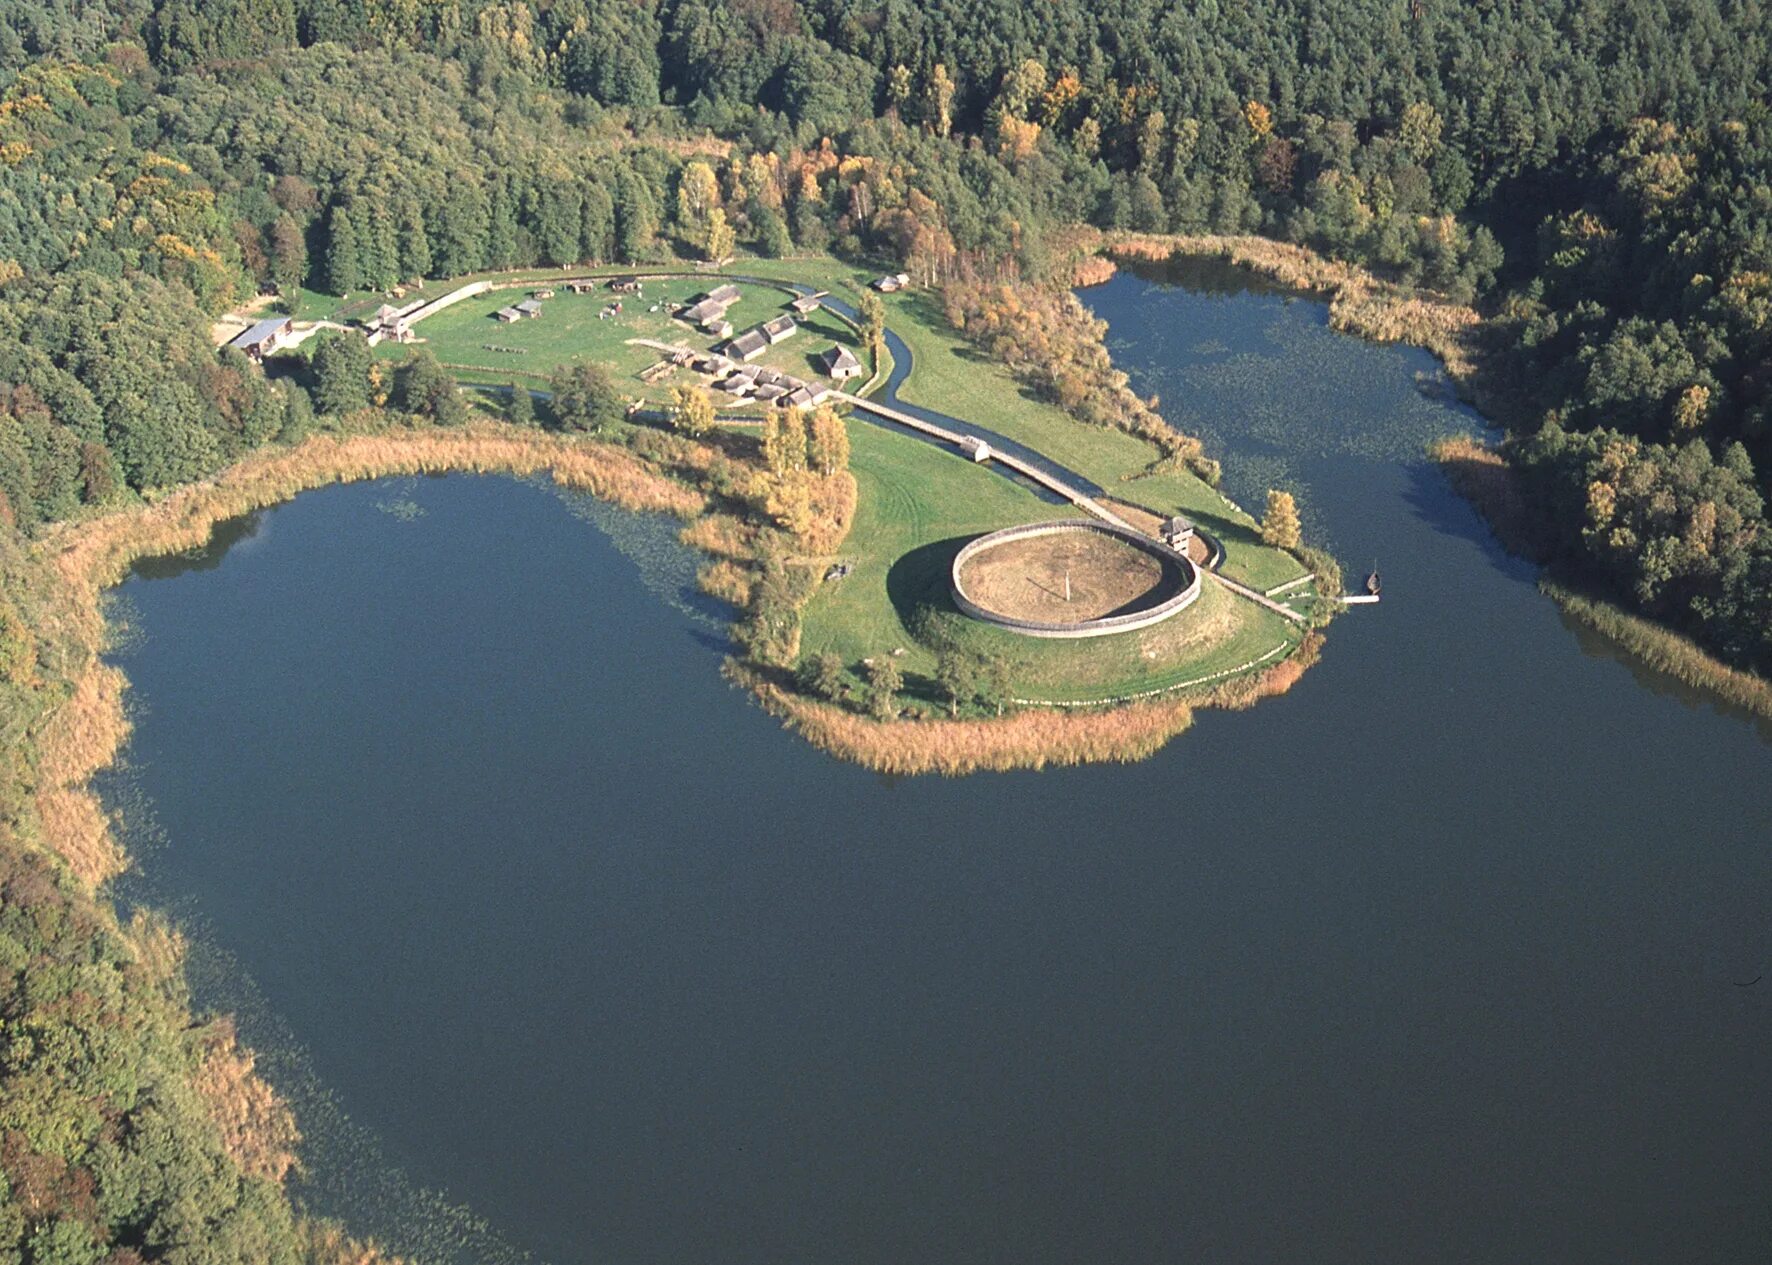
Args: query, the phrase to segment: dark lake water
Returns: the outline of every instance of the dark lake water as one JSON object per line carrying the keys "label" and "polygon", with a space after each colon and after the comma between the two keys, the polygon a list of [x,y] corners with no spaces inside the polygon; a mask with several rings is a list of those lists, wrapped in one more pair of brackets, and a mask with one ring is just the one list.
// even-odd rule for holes
{"label": "dark lake water", "polygon": [[1240,714],[1213,713],[1145,764],[952,780],[885,780],[810,751],[719,680],[720,623],[686,595],[693,566],[660,525],[506,480],[453,478],[323,489],[258,517],[207,557],[149,568],[121,588],[138,644],[122,656],[141,715],[115,794],[137,824],[144,870],[124,894],[170,906],[200,933],[194,964],[206,999],[237,1007],[309,1126],[311,1196],[397,1247],[466,1259],[684,1263],[1765,1261],[1772,1256],[1772,977],[1772,913],[1772,747],[1764,730],[1647,678],[1566,624],[1420,456],[1426,439],[1474,421],[1436,396],[1428,357],[1332,335],[1319,306],[1260,292],[1178,290],[1124,275],[1083,295],[1111,323],[1117,356],[1181,427],[1204,433],[1241,499],[1284,483],[1353,573],[1382,563],[1386,601],[1336,622],[1323,662],[1289,695]]}

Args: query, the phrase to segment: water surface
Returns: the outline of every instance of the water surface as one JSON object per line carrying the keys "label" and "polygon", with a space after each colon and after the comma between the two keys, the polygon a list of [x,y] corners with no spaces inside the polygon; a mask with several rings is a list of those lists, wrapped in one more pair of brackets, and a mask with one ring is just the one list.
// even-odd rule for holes
{"label": "water surface", "polygon": [[262,1002],[261,1024],[301,1043],[271,1059],[324,1087],[352,1142],[318,1136],[314,1191],[393,1244],[577,1262],[1582,1261],[1764,1261],[1772,1251],[1772,982],[1738,986],[1772,970],[1772,750],[1754,725],[1664,688],[1572,631],[1420,456],[1426,439],[1476,422],[1437,394],[1428,357],[1332,335],[1319,306],[1267,292],[1186,292],[1124,275],[1083,295],[1111,323],[1116,355],[1180,426],[1203,433],[1244,501],[1283,483],[1353,572],[1381,561],[1386,601],[1337,621],[1324,659],[1291,694],[1242,713],[1208,713],[1156,758],[1135,766],[939,780],[884,780],[810,751],[720,681],[717,626],[684,594],[693,567],[660,524],[576,507],[537,485],[470,477],[329,488],[262,515],[202,568],[123,585],[142,644],[124,659],[142,712],[129,757],[168,842],[149,851],[143,887],[195,922]]}

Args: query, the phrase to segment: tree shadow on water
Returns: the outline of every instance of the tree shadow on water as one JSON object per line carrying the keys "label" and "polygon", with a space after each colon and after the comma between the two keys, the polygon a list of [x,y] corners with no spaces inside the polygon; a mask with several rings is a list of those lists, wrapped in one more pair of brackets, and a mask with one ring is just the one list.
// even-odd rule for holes
{"label": "tree shadow on water", "polygon": [[1416,517],[1439,534],[1476,544],[1493,567],[1512,578],[1529,582],[1535,580],[1539,569],[1537,564],[1508,553],[1476,508],[1453,488],[1445,473],[1433,461],[1421,460],[1405,464],[1409,485],[1401,497]]}

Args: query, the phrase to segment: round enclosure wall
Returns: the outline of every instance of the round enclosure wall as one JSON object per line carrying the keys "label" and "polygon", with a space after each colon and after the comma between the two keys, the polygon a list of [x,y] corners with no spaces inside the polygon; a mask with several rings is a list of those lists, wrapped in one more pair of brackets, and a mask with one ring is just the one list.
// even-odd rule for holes
{"label": "round enclosure wall", "polygon": [[953,559],[950,588],[957,607],[972,618],[1030,636],[1054,638],[1085,638],[1145,628],[1172,616],[1198,599],[1202,582],[1197,568],[1186,556],[1152,538],[1095,520],[1077,519],[1025,525],[991,533],[967,543]]}

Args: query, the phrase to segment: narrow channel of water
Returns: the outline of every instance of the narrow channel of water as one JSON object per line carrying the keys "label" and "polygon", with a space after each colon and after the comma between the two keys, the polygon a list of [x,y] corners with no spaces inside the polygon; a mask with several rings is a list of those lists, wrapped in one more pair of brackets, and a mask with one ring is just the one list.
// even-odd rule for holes
{"label": "narrow channel of water", "polygon": [[1655,684],[1571,631],[1420,455],[1427,438],[1475,421],[1441,398],[1427,357],[1332,335],[1319,306],[1268,293],[1191,292],[1124,275],[1083,295],[1111,325],[1117,356],[1179,426],[1205,434],[1240,501],[1286,484],[1352,571],[1381,562],[1386,601],[1337,621],[1324,659],[1291,694],[1242,713],[1209,713],[1155,759],[1133,766],[941,780],[883,780],[810,751],[718,680],[719,635],[684,593],[693,562],[641,519],[581,517],[547,488],[460,477],[324,489],[268,513],[199,570],[144,572],[121,588],[141,643],[123,658],[141,713],[124,782],[147,796],[167,842],[148,851],[142,887],[195,921],[283,1027],[350,1138],[313,1177],[322,1200],[401,1246],[621,1262],[972,1261],[1764,1260],[1772,1238],[1765,1138],[1772,1135],[1772,982],[1741,986],[1772,969],[1772,783],[1764,732]]}

